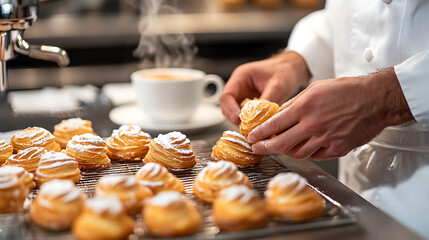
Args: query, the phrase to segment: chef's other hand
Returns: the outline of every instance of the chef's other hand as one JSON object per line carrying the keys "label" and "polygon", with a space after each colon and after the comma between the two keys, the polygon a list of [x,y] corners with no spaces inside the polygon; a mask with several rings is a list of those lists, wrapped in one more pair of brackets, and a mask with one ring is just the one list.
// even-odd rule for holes
{"label": "chef's other hand", "polygon": [[290,51],[286,51],[268,59],[244,64],[236,68],[224,88],[220,101],[220,105],[223,113],[229,121],[238,125],[240,122],[239,116],[240,110],[239,103],[247,98],[252,98],[256,97],[279,103],[283,103],[287,99],[291,97],[299,88],[307,83],[310,77],[310,74],[303,58],[297,53]]}
{"label": "chef's other hand", "polygon": [[[397,125],[414,119],[402,92],[394,70],[391,69],[364,77],[330,79],[315,82],[297,96],[284,104],[281,108],[281,112],[256,128],[249,134],[248,139],[252,146],[253,151],[257,154],[284,153],[294,158],[299,159],[310,157],[316,160],[324,160],[343,156],[353,149],[368,142],[387,126]],[[274,134],[278,134],[273,139],[266,139]]]}

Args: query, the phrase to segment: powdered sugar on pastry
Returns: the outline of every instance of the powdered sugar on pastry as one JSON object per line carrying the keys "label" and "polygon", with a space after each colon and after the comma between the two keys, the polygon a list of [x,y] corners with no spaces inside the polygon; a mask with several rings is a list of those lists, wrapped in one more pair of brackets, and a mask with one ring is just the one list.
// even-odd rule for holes
{"label": "powdered sugar on pastry", "polygon": [[137,184],[137,182],[135,178],[131,176],[125,175],[108,175],[110,176],[105,176],[100,179],[100,184],[110,187],[120,184],[126,187],[131,187]]}
{"label": "powdered sugar on pastry", "polygon": [[98,197],[87,200],[85,204],[87,208],[92,210],[98,214],[109,213],[107,214],[117,215],[121,214],[124,210],[122,203],[116,197],[96,198]]}
{"label": "powdered sugar on pastry", "polygon": [[69,202],[78,199],[81,193],[80,192],[73,182],[66,180],[55,179],[45,183],[40,187],[40,191],[39,194],[44,195],[50,196],[56,198],[60,198],[65,202]]}
{"label": "powdered sugar on pastry", "polygon": [[148,200],[149,203],[156,206],[168,206],[173,203],[178,201],[182,201],[184,198],[183,194],[173,191],[165,191],[156,195]]}
{"label": "powdered sugar on pastry", "polygon": [[[268,188],[271,188],[275,186],[278,187],[280,191],[282,191],[288,189],[292,193],[296,193],[300,191],[306,186],[307,182],[307,180],[303,177],[298,174],[291,172],[287,172],[289,173],[281,173],[277,174],[274,178],[271,179],[268,185]],[[291,188],[291,186],[296,186],[292,189],[289,188]]]}
{"label": "powdered sugar on pastry", "polygon": [[239,201],[243,203],[247,203],[251,201],[253,198],[258,197],[257,193],[246,186],[242,185],[235,185],[230,187],[229,187],[220,191],[219,196],[220,197],[227,201]]}
{"label": "powdered sugar on pastry", "polygon": [[176,132],[171,132],[167,134],[163,135],[164,134],[159,134],[158,137],[154,139],[156,143],[160,144],[163,148],[168,149],[173,149],[181,153],[186,154],[192,153],[192,149],[183,148],[183,146],[190,144],[190,140],[183,134],[179,132],[175,131]]}

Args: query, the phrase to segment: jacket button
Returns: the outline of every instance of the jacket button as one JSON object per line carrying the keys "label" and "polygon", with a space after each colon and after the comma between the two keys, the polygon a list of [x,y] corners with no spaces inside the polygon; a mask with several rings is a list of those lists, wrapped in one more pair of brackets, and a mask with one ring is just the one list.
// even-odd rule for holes
{"label": "jacket button", "polygon": [[366,61],[370,62],[373,58],[374,57],[373,52],[370,48],[366,48],[364,51],[364,57],[366,60]]}
{"label": "jacket button", "polygon": [[391,0],[384,0],[383,1],[385,4],[389,4],[393,1]]}

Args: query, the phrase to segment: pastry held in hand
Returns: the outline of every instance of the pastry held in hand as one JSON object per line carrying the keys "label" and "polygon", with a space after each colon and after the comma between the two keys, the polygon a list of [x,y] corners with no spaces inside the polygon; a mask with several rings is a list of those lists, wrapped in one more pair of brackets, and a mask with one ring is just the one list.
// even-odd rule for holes
{"label": "pastry held in hand", "polygon": [[11,139],[11,144],[13,148],[15,153],[21,150],[32,147],[42,147],[49,151],[60,151],[61,149],[58,143],[55,142],[55,138],[50,132],[43,128],[37,127],[29,127],[14,134]]}
{"label": "pastry held in hand", "polygon": [[135,125],[123,125],[117,130],[113,130],[113,133],[107,141],[108,156],[113,160],[121,160],[125,161],[136,160],[142,160],[146,155],[149,149],[149,144],[151,140],[151,136],[146,133],[141,131],[141,128]]}
{"label": "pastry held in hand", "polygon": [[240,117],[241,121],[240,128],[240,133],[246,137],[247,137],[250,132],[256,127],[266,121],[273,116],[279,112],[279,105],[275,103],[266,100],[259,99],[253,100],[247,102],[241,110]]}
{"label": "pastry held in hand", "polygon": [[185,192],[184,186],[181,180],[171,173],[166,168],[159,164],[150,162],[151,163],[146,163],[143,167],[139,169],[135,176],[141,185],[145,186],[151,189],[154,194],[156,194],[162,191],[175,191],[183,193]]}
{"label": "pastry held in hand", "polygon": [[99,198],[97,197],[86,201],[82,212],[75,221],[72,228],[75,237],[80,240],[108,240],[127,239],[128,236],[133,233],[135,223],[131,217],[127,215],[121,201],[114,197],[106,198]]}
{"label": "pastry held in hand", "polygon": [[81,178],[81,173],[77,161],[73,158],[61,152],[47,152],[42,155],[39,163],[38,168],[35,174],[35,179],[36,183],[40,186],[40,185],[53,179],[61,179],[70,180],[75,183],[79,182]]}
{"label": "pastry held in hand", "polygon": [[252,166],[258,163],[262,160],[263,156],[259,155],[253,154],[251,147],[244,136],[236,132],[232,131],[225,131],[222,136],[217,142],[215,146],[212,149],[211,159],[214,161],[218,161],[222,160],[229,161],[235,164],[240,168],[244,168]]}
{"label": "pastry held in hand", "polygon": [[70,229],[74,221],[80,213],[86,197],[74,184],[74,183],[68,180],[62,180],[57,179],[44,183],[40,188],[39,193],[33,202],[30,208],[30,217],[33,222],[40,226],[50,230],[63,230]]}
{"label": "pastry held in hand", "polygon": [[195,155],[191,146],[190,141],[185,135],[179,132],[171,132],[165,135],[159,134],[157,138],[153,139],[149,145],[149,151],[143,161],[146,163],[152,162],[160,164],[172,171],[184,171],[192,168],[196,163]]}
{"label": "pastry held in hand", "polygon": [[4,164],[7,159],[13,154],[13,147],[8,143],[3,140],[0,140],[0,165]]}
{"label": "pastry held in hand", "polygon": [[193,186],[193,191],[195,196],[201,200],[205,202],[211,203],[217,196],[220,191],[233,185],[244,185],[250,188],[253,187],[251,182],[247,176],[243,173],[237,170],[236,165],[230,162],[226,161],[221,161],[217,162],[208,162],[208,165],[202,169],[195,179]]}
{"label": "pastry held in hand", "polygon": [[6,160],[5,165],[18,166],[23,168],[27,170],[28,172],[35,173],[38,167],[38,164],[40,160],[42,155],[46,152],[45,148],[41,147],[31,147],[23,150],[18,151],[18,153],[9,157],[7,161]]}
{"label": "pastry held in hand", "polygon": [[190,235],[196,233],[201,228],[202,219],[193,202],[180,193],[172,191],[164,191],[147,200],[145,203],[143,214],[144,224],[151,234],[158,237],[176,237]]}
{"label": "pastry held in hand", "polygon": [[55,140],[63,149],[66,148],[67,143],[71,140],[73,136],[77,135],[81,135],[87,133],[94,133],[91,121],[87,120],[83,120],[80,118],[71,118],[66,120],[62,120],[61,123],[55,125],[53,135],[55,136]]}
{"label": "pastry held in hand", "polygon": [[106,144],[102,138],[96,135],[86,133],[86,134],[74,136],[68,143],[66,148],[64,151],[67,155],[77,160],[80,169],[84,171],[87,170],[94,170],[107,168],[111,163],[109,158],[107,155],[107,151]]}
{"label": "pastry held in hand", "polygon": [[19,180],[24,182],[25,186],[30,189],[33,189],[36,185],[34,181],[34,175],[23,168],[18,166],[4,165],[6,166],[0,167],[0,175],[5,174],[15,174],[18,178]]}
{"label": "pastry held in hand", "polygon": [[265,195],[267,204],[267,208],[271,215],[277,219],[298,221],[311,219],[320,216],[325,207],[325,203],[323,197],[317,193],[307,185],[306,179],[295,173],[288,172],[290,173],[282,173],[278,174],[269,182],[267,190],[265,191]]}
{"label": "pastry held in hand", "polygon": [[97,186],[95,194],[98,197],[117,197],[122,203],[126,211],[130,214],[135,214],[141,211],[143,206],[144,199],[153,196],[152,191],[148,188],[139,184],[134,176],[116,175],[109,175],[101,178]]}
{"label": "pastry held in hand", "polygon": [[14,174],[8,173],[0,173],[0,213],[8,213],[19,212],[24,209],[24,202],[29,192],[29,188],[25,186],[24,181]]}
{"label": "pastry held in hand", "polygon": [[261,228],[267,225],[269,215],[265,207],[265,203],[258,195],[255,191],[243,185],[235,185],[220,191],[219,195],[213,203],[213,216],[216,224],[220,229],[228,231],[241,231]]}

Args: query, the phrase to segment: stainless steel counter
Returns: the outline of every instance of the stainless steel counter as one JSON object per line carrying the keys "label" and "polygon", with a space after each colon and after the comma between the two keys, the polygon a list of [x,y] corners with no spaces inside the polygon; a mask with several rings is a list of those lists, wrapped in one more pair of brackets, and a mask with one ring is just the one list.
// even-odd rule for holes
{"label": "stainless steel counter", "polygon": [[[420,237],[372,205],[338,181],[333,177],[321,169],[310,160],[305,160],[299,161],[283,156],[277,159],[282,162],[289,169],[300,174],[308,179],[309,183],[325,194],[350,210],[355,216],[357,220],[357,224],[332,228],[310,230],[293,232],[281,235],[277,235],[271,236],[267,239],[288,239],[422,239]],[[13,116],[5,103],[0,105],[0,131],[5,131],[23,128],[29,126],[39,126],[44,127],[51,131],[53,130],[53,125],[57,123],[62,119],[71,115],[58,114],[50,116],[46,115],[30,115]],[[110,135],[111,131],[118,127],[108,119],[108,112],[112,109],[112,105],[106,101],[101,101],[99,105],[90,107],[82,111],[76,112],[75,115],[92,120],[95,132],[104,137]],[[220,125],[212,127],[201,132],[186,134],[191,140],[204,139],[218,139],[221,135],[223,131],[228,129],[237,130],[237,127],[227,122],[225,122]]]}

